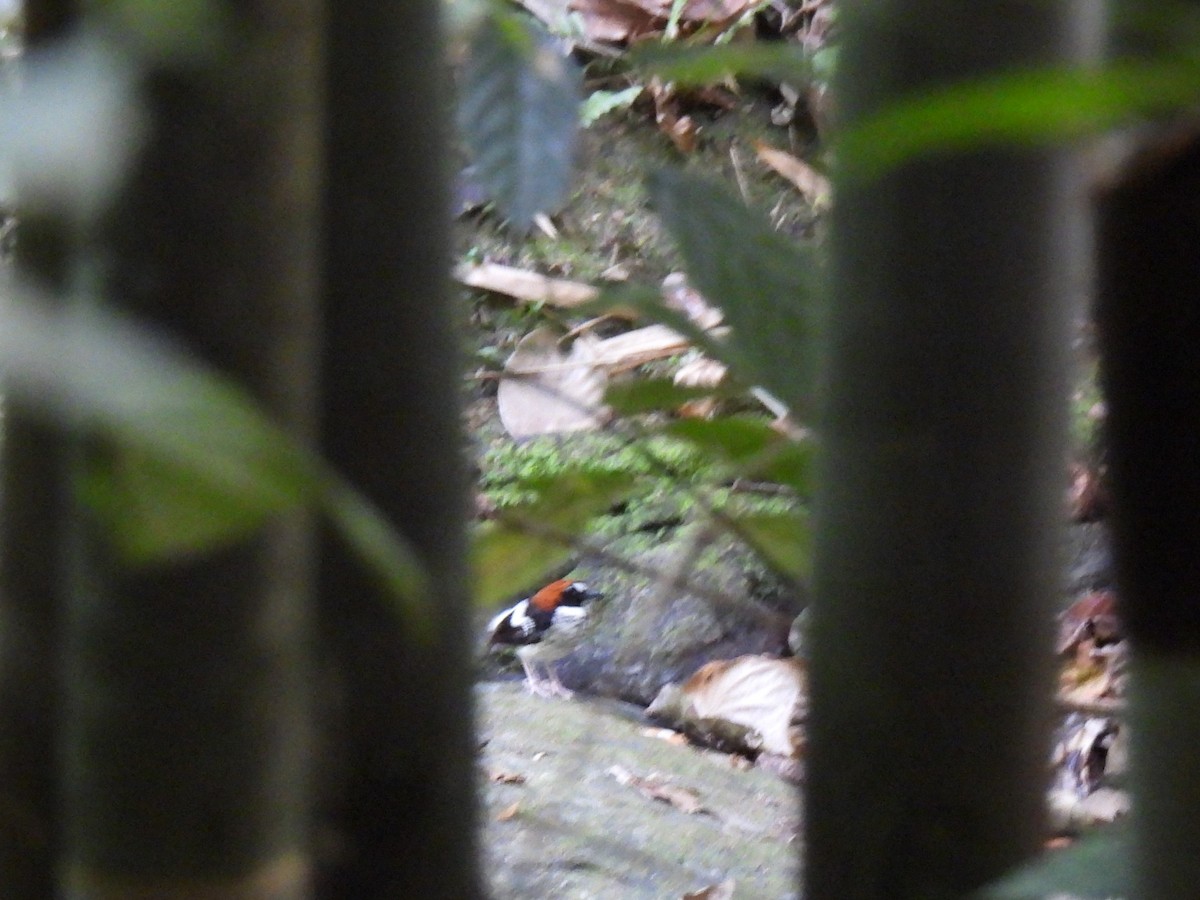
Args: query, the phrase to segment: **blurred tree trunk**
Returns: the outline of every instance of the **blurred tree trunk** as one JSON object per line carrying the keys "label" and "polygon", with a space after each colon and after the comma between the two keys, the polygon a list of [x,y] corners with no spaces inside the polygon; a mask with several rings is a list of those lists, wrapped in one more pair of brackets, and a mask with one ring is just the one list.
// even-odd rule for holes
{"label": "blurred tree trunk", "polygon": [[[308,820],[310,592],[312,540],[305,516],[288,516],[233,547],[204,557],[132,572],[118,566],[95,529],[84,529],[83,565],[76,571],[67,619],[66,704],[63,740],[65,859],[63,891],[73,897],[285,898],[306,896]],[[319,78],[319,8],[315,0],[250,0],[222,5],[229,18],[221,54],[182,66],[149,59],[142,86],[151,121],[147,144],[101,233],[101,275],[107,296],[138,319],[164,329],[203,359],[247,386],[264,405],[301,437],[311,430],[314,405]]]}
{"label": "blurred tree trunk", "polygon": [[[829,379],[823,413],[806,811],[806,896],[817,899],[958,897],[1038,850],[1043,831],[1051,688],[1051,619],[1059,583],[1056,554],[1062,510],[1070,276],[1080,223],[1069,202],[1067,168],[1055,153],[995,149],[907,164],[867,184],[846,177],[838,185],[832,240],[834,288],[829,339]],[[895,0],[845,6],[839,111],[849,123],[909,92],[1063,57],[1073,50],[1071,4]]]}
{"label": "blurred tree trunk", "polygon": [[437,0],[370,0],[340,7],[330,16],[327,85],[326,268],[327,282],[323,353],[322,451],[332,464],[371,497],[417,548],[435,582],[435,618],[423,639],[409,623],[398,621],[383,591],[331,537],[323,544],[320,607],[322,634],[330,641],[342,719],[330,724],[329,766],[338,779],[322,827],[336,853],[322,869],[318,892],[324,898],[466,898],[480,896],[475,858],[473,757],[466,603],[465,521],[467,506],[459,420],[459,354],[448,290],[447,76],[437,30]]}
{"label": "blurred tree trunk", "polygon": [[1200,132],[1191,126],[1149,138],[1105,188],[1099,206],[1099,316],[1105,396],[1110,410],[1107,421],[1116,559],[1122,609],[1133,649],[1130,719],[1135,800],[1134,896],[1148,900],[1179,900],[1196,896],[1200,878],[1200,831],[1195,822],[1200,803],[1200,777],[1192,763],[1200,737],[1200,427],[1200,207]]}
{"label": "blurred tree trunk", "polygon": [[[20,405],[6,399],[3,424],[0,538],[0,777],[5,789],[0,809],[0,896],[20,900],[53,896],[60,834],[56,819],[57,785],[54,769],[59,686],[57,667],[59,636],[61,533],[67,504],[64,438],[42,422],[32,419]],[[72,237],[63,219],[52,210],[22,207],[16,262],[19,277],[52,294],[67,287]],[[28,0],[25,5],[25,58],[30,58],[66,35],[78,19],[76,0]],[[30,201],[18,184],[18,203]]]}

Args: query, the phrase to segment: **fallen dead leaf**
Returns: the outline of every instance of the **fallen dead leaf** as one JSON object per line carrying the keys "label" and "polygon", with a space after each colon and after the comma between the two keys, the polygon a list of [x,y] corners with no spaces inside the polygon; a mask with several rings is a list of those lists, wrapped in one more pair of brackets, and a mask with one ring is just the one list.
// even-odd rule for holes
{"label": "fallen dead leaf", "polygon": [[690,347],[690,341],[664,325],[651,325],[598,341],[594,344],[592,351],[596,365],[602,367],[611,375],[634,368],[647,362],[679,354]]}
{"label": "fallen dead leaf", "polygon": [[763,656],[744,656],[733,660],[714,661],[702,666],[684,685],[667,685],[647,710],[648,714],[659,716],[672,725],[717,722],[727,722],[750,730],[761,739],[759,750],[782,756],[795,756],[799,750],[793,725],[798,710],[805,699],[806,681],[804,664],[798,659],[779,659]]}
{"label": "fallen dead leaf", "polygon": [[723,314],[721,310],[709,304],[702,294],[689,284],[685,274],[678,272],[673,272],[664,277],[661,287],[661,293],[664,303],[667,307],[683,313],[699,327],[707,330],[715,327],[723,321]]}
{"label": "fallen dead leaf", "polygon": [[558,335],[550,328],[542,327],[525,336],[506,362],[497,393],[497,404],[500,420],[510,435],[517,439],[546,434],[597,429],[607,421],[609,414],[602,400],[608,377],[594,354],[598,341],[586,335],[578,337],[566,353],[560,348]]}
{"label": "fallen dead leaf", "polygon": [[672,84],[663,82],[657,78],[652,78],[647,87],[654,104],[656,125],[671,140],[677,151],[684,155],[689,155],[695,150],[698,136],[697,126],[692,118],[681,111],[679,99]]}
{"label": "fallen dead leaf", "polygon": [[454,268],[454,278],[466,286],[502,294],[530,303],[542,303],[561,308],[577,307],[597,298],[599,291],[590,284],[546,276],[536,272],[493,263],[482,263],[477,265],[461,264]]}
{"label": "fallen dead leaf", "polygon": [[668,743],[679,745],[687,745],[687,740],[686,736],[679,732],[668,728],[644,728],[640,733],[644,736],[664,741]]}
{"label": "fallen dead leaf", "polygon": [[489,769],[487,773],[488,780],[494,783],[516,785],[526,784],[527,779],[525,775],[518,773]]}
{"label": "fallen dead leaf", "polygon": [[1087,639],[1114,640],[1119,639],[1119,624],[1116,618],[1117,610],[1117,597],[1112,591],[1097,591],[1088,594],[1074,602],[1061,616],[1056,652],[1061,655],[1075,652],[1079,644]]}
{"label": "fallen dead leaf", "polygon": [[694,892],[685,893],[680,900],[732,900],[737,883],[732,879],[728,879],[718,884],[713,884]]}
{"label": "fallen dead leaf", "polygon": [[[674,0],[569,0],[568,9],[577,14],[587,38],[594,41],[629,42],[659,34],[666,28]],[[689,31],[700,25],[710,26],[717,33],[738,20],[757,0],[687,0],[679,12],[679,23]]]}
{"label": "fallen dead leaf", "polygon": [[669,784],[653,776],[647,777],[636,776],[620,765],[614,765],[607,770],[622,786],[631,786],[650,799],[667,803],[684,813],[691,815],[709,812],[700,801],[698,793],[693,790]]}
{"label": "fallen dead leaf", "polygon": [[709,388],[714,388],[720,385],[726,378],[728,370],[724,364],[706,357],[702,356],[684,363],[676,372],[672,381],[677,385],[686,387]]}
{"label": "fallen dead leaf", "polygon": [[496,821],[500,822],[504,822],[512,820],[518,815],[520,808],[520,801],[517,801],[504,808],[496,817]]}
{"label": "fallen dead leaf", "polygon": [[1107,496],[1101,475],[1095,468],[1077,463],[1073,463],[1069,470],[1071,482],[1067,492],[1068,514],[1072,522],[1091,522],[1103,518],[1107,511],[1108,503]]}
{"label": "fallen dead leaf", "polygon": [[828,178],[804,161],[784,151],[775,148],[761,141],[755,141],[756,153],[761,161],[794,185],[811,206],[819,210],[828,209],[831,204],[832,189]]}
{"label": "fallen dead leaf", "polygon": [[616,43],[628,42],[651,35],[661,33],[661,26],[656,21],[655,16],[632,5],[608,0],[570,0],[568,7],[571,12],[578,14],[585,35],[589,40]]}

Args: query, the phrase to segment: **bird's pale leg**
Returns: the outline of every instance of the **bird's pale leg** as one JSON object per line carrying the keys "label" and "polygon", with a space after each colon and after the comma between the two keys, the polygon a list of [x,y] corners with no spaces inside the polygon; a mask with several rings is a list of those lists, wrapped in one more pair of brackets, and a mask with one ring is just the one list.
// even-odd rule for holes
{"label": "bird's pale leg", "polygon": [[574,692],[564,686],[558,676],[553,664],[547,664],[545,668],[547,675],[548,688],[551,695],[556,695],[562,698],[567,699],[573,697]]}
{"label": "bird's pale leg", "polygon": [[545,675],[538,672],[532,653],[523,652],[533,648],[523,648],[516,653],[526,675],[526,688],[533,694],[547,698],[559,697],[566,698],[573,696],[573,692],[562,685],[550,664],[544,665]]}

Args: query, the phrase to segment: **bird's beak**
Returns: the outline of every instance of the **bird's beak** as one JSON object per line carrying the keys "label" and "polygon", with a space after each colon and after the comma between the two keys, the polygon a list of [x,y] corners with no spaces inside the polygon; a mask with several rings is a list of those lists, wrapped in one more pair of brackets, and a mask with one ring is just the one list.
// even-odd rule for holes
{"label": "bird's beak", "polygon": [[588,590],[584,595],[583,599],[585,602],[594,600],[603,599],[604,595],[602,592]]}

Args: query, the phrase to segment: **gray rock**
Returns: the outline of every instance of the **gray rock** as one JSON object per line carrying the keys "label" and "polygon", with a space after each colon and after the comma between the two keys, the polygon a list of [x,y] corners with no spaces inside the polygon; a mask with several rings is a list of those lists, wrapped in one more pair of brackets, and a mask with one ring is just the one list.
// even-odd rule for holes
{"label": "gray rock", "polygon": [[1073,524],[1067,527],[1064,540],[1065,548],[1066,591],[1071,598],[1085,592],[1114,587],[1115,575],[1110,533],[1104,521]]}
{"label": "gray rock", "polygon": [[568,687],[648,705],[666,683],[683,681],[705,662],[751,654],[780,655],[785,652],[788,629],[794,614],[781,613],[754,599],[744,563],[737,553],[702,553],[699,560],[691,560],[688,543],[677,541],[640,555],[636,561],[639,573],[615,572],[589,578],[604,590],[607,599],[596,605],[591,632],[584,643],[559,665],[559,675]]}
{"label": "gray rock", "polygon": [[[623,704],[585,699],[549,700],[529,695],[515,684],[482,684],[477,691],[479,728],[484,744],[481,754],[481,813],[484,874],[493,900],[585,900],[662,900],[733,880],[735,897],[787,900],[797,897],[799,802],[797,789],[769,771],[735,767],[727,756],[669,742],[648,733],[639,713]],[[668,794],[657,800],[627,783],[618,774],[659,782],[694,802],[672,803]]]}

